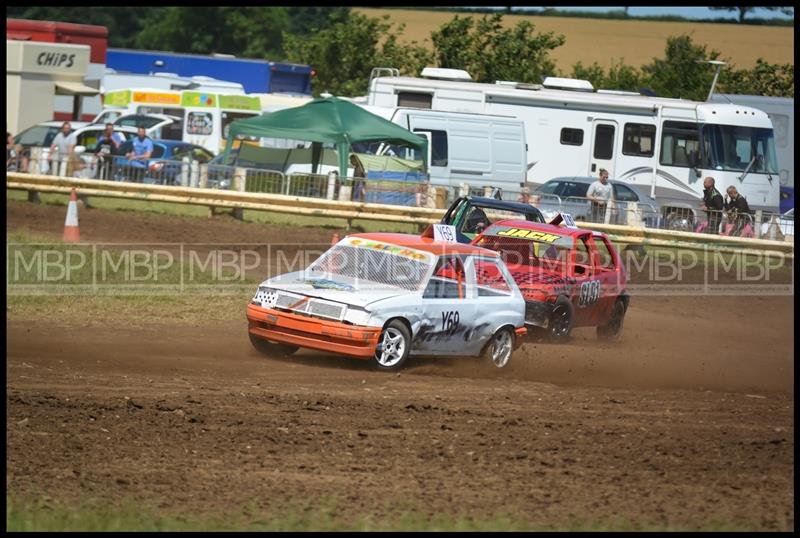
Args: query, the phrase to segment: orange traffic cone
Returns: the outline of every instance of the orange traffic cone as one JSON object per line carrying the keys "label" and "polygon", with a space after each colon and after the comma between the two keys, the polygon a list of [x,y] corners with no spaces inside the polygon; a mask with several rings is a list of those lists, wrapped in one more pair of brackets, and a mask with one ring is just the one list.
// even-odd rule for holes
{"label": "orange traffic cone", "polygon": [[63,242],[77,243],[80,240],[79,233],[77,198],[76,190],[73,188],[70,195],[64,229],[63,236]]}
{"label": "orange traffic cone", "polygon": [[331,241],[331,245],[333,245],[337,244],[340,240],[339,234],[336,232],[335,231],[332,235]]}

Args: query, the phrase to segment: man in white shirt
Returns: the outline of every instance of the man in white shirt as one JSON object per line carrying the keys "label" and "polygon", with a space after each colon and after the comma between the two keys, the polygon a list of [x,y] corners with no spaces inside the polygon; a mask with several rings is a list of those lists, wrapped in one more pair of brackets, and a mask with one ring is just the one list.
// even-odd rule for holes
{"label": "man in white shirt", "polygon": [[605,222],[606,210],[610,202],[613,198],[613,189],[608,180],[608,174],[607,170],[601,168],[599,172],[599,179],[590,185],[587,192],[587,198],[591,201],[592,207],[592,222]]}
{"label": "man in white shirt", "polygon": [[74,167],[74,149],[77,143],[77,139],[71,128],[71,124],[67,121],[62,124],[61,131],[57,134],[53,140],[48,157],[48,160],[52,162],[51,170],[51,174],[58,175],[60,162],[67,160],[68,161],[66,173],[66,177],[71,177]]}

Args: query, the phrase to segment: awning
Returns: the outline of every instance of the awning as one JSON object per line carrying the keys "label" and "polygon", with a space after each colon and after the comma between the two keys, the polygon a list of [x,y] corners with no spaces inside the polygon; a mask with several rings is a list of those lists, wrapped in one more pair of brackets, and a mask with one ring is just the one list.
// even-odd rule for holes
{"label": "awning", "polygon": [[82,83],[70,81],[56,81],[55,83],[57,95],[96,95],[100,93],[100,89],[93,88]]}

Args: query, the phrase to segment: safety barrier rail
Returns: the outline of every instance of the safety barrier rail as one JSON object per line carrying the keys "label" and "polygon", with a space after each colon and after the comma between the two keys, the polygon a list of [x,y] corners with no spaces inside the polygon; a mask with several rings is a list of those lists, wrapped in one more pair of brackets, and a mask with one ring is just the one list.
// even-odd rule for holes
{"label": "safety barrier rail", "polygon": [[[356,219],[417,224],[421,225],[439,222],[444,212],[440,209],[348,201],[233,190],[138,184],[101,180],[90,180],[10,172],[7,175],[7,188],[39,192],[69,193],[75,187],[84,195],[90,196],[124,198],[145,201],[158,201],[216,207],[257,210],[331,218]],[[583,223],[579,227],[606,232],[614,242],[632,245],[644,245],[703,250],[711,247],[720,252],[752,253],[770,256],[775,255],[793,257],[794,244],[790,242],[726,236],[710,236],[706,234],[599,223]]]}

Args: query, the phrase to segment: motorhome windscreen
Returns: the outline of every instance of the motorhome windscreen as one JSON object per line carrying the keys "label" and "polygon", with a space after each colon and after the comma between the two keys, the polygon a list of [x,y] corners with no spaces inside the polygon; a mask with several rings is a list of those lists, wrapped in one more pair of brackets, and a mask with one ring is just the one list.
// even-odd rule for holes
{"label": "motorhome windscreen", "polygon": [[727,171],[743,171],[750,166],[749,171],[755,173],[763,173],[778,174],[778,168],[775,147],[774,134],[772,129],[747,127],[727,125],[705,124],[701,128],[703,142],[704,162],[708,168]]}
{"label": "motorhome windscreen", "polygon": [[[435,258],[431,256],[422,257],[410,255],[412,251],[391,245],[364,242],[363,246],[335,245],[308,267],[309,272],[348,277],[360,281],[365,281],[388,287],[398,287],[412,292],[420,289]],[[396,249],[396,253],[378,248]]]}

